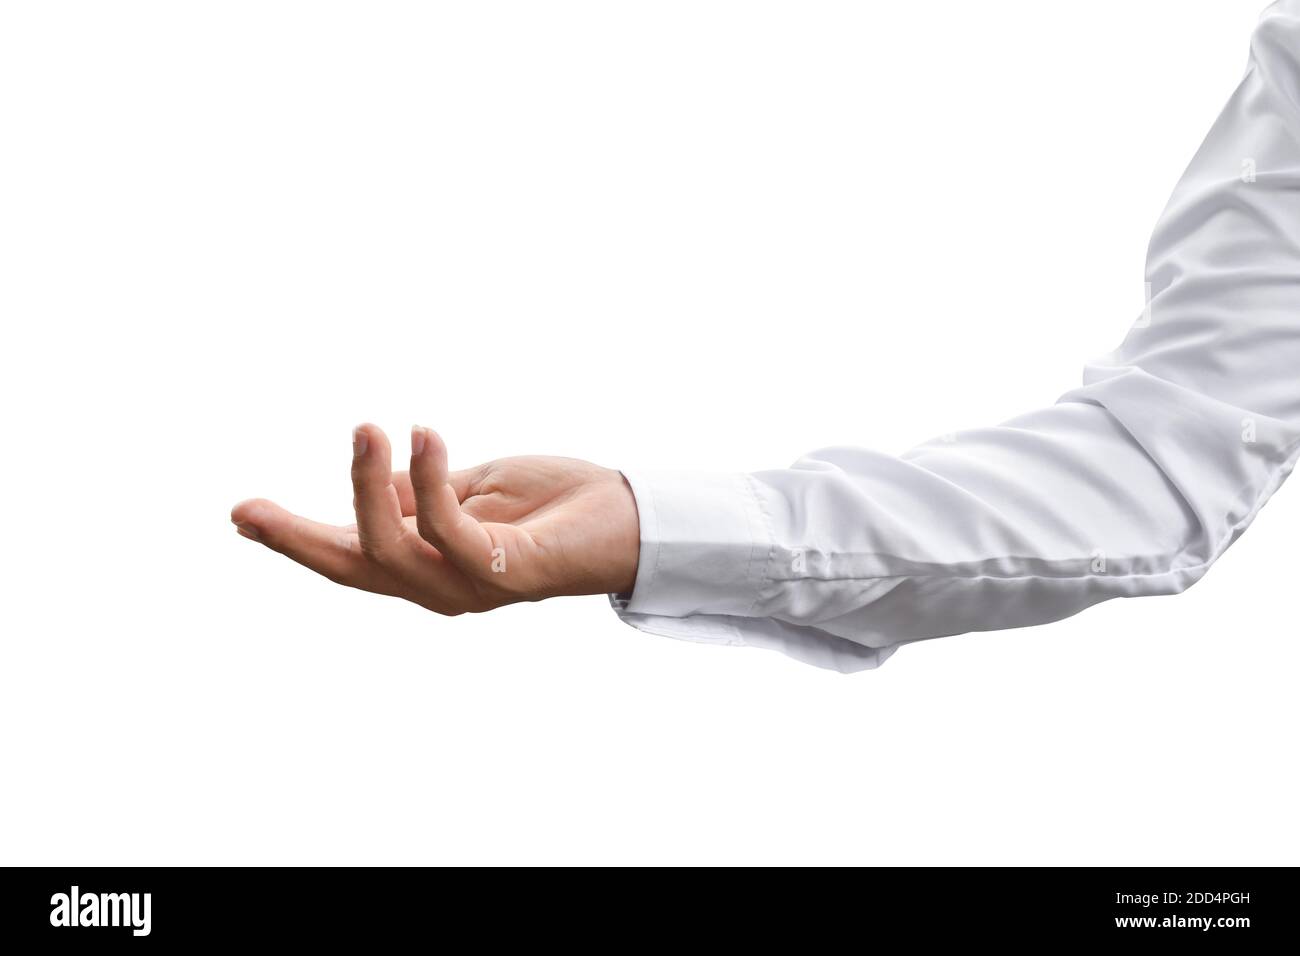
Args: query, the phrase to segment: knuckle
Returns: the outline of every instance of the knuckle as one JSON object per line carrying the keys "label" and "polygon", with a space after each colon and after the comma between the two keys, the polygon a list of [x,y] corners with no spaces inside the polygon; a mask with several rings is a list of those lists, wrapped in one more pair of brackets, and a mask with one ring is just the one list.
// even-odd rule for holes
{"label": "knuckle", "polygon": [[358,543],[358,548],[362,556],[373,563],[381,564],[385,562],[389,550],[384,543],[368,536],[360,536]]}
{"label": "knuckle", "polygon": [[482,613],[512,602],[517,599],[510,594],[509,589],[497,583],[483,578],[471,577],[469,581],[469,593],[466,600],[466,609],[472,613]]}
{"label": "knuckle", "polygon": [[434,523],[425,511],[421,510],[416,514],[416,526],[419,536],[427,542],[436,546],[436,539],[437,535]]}

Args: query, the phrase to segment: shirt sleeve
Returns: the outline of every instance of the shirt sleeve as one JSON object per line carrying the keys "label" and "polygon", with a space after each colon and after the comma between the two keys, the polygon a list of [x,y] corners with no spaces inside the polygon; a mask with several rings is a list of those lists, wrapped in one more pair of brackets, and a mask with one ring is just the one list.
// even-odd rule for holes
{"label": "shirt sleeve", "polygon": [[634,591],[611,600],[623,620],[645,631],[703,642],[771,647],[807,662],[844,671],[875,667],[903,643],[973,631],[1029,626],[1061,619],[1107,598],[1179,593],[1198,580],[1245,528],[1293,468],[1300,445],[1300,0],[1284,0],[1267,9],[1253,35],[1246,74],[1178,184],[1154,231],[1147,256],[1148,305],[1120,347],[1085,366],[1082,384],[1048,407],[993,427],[956,433],[895,457],[849,446],[812,451],[789,468],[746,474],[626,473],[640,510],[641,551]]}

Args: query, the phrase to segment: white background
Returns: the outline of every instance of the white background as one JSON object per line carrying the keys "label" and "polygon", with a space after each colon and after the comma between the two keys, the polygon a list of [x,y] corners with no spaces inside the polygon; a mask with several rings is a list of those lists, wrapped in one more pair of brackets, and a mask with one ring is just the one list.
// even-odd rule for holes
{"label": "white background", "polygon": [[1182,597],[1110,602],[1056,625],[909,645],[879,670],[845,678],[757,650],[695,646],[642,634],[618,622],[602,597],[559,600],[448,620],[391,599],[341,589],[234,534],[227,511],[240,498],[265,495],[312,517],[348,521],[350,427],[370,419],[389,429],[403,455],[412,421],[440,429],[458,466],[521,452],[575,455],[613,466],[716,469],[780,467],[819,445],[855,443],[896,452],[945,431],[988,424],[1054,401],[1141,313],[1144,243],[1172,187],[1241,75],[1261,0],[878,4],[669,2],[647,3],[11,3],[0,8],[0,288],[5,523],[0,660],[0,862],[35,864],[434,863],[1297,863],[1296,493],[1286,487],[1202,583]]}

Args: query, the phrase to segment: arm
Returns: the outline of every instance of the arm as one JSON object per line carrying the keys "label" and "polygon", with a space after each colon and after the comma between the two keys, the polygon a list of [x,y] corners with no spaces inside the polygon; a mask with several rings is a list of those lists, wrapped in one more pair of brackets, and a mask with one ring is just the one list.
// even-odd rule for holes
{"label": "arm", "polygon": [[645,630],[694,640],[775,647],[812,663],[844,670],[875,666],[902,643],[970,631],[1024,626],[1056,620],[1111,597],[1177,593],[1193,584],[1237,537],[1292,469],[1300,441],[1300,0],[1286,0],[1269,8],[1254,36],[1247,73],[1181,180],[1153,234],[1148,255],[1149,308],[1120,348],[1086,367],[1083,384],[1052,406],[998,426],[923,445],[898,458],[849,447],[820,449],[785,469],[745,475],[627,474],[568,459],[516,458],[449,473],[441,440],[425,429],[413,431],[410,475],[390,473],[388,440],[372,425],[358,429],[353,466],[358,525],[341,529],[310,522],[264,501],[242,502],[231,515],[242,532],[342,583],[405,597],[446,614],[565,594],[615,592],[614,605],[626,621]]}

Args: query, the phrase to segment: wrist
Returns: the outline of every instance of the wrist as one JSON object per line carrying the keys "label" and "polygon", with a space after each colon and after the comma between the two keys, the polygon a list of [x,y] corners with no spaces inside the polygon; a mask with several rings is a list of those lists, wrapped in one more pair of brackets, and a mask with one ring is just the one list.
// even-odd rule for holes
{"label": "wrist", "polygon": [[612,484],[617,488],[615,496],[618,503],[614,509],[614,534],[608,580],[600,593],[630,594],[634,589],[637,576],[640,553],[640,520],[635,495],[631,486],[621,472],[614,471]]}

